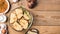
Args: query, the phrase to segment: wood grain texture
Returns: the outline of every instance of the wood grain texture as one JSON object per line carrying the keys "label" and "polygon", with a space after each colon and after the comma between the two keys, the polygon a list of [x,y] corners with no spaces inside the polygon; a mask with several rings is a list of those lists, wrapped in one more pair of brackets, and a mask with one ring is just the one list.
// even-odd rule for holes
{"label": "wood grain texture", "polygon": [[[11,10],[5,15],[8,17],[10,16],[8,15],[12,12],[10,11],[16,8],[21,6],[22,5],[27,9],[30,11],[30,14],[31,12],[34,18],[33,24],[31,28],[35,28],[39,30],[40,34],[60,34],[60,0],[38,0],[38,3],[36,7],[32,9],[27,8],[27,4],[26,0],[20,1],[17,3],[12,4],[12,0],[9,0],[11,5]],[[9,32],[9,34],[24,34],[25,32],[26,31],[22,32],[19,32],[15,31],[9,26],[8,25],[9,30],[8,28]],[[9,22],[9,17],[7,22],[8,24]],[[22,3],[21,4],[21,2],[22,2]]]}
{"label": "wood grain texture", "polygon": [[60,34],[60,26],[34,26],[31,28],[35,28],[39,30],[39,34]]}

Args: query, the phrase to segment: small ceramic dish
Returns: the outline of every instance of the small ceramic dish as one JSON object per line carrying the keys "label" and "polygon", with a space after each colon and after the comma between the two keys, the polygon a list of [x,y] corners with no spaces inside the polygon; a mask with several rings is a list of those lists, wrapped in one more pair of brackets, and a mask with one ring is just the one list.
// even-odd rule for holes
{"label": "small ceramic dish", "polygon": [[0,15],[0,22],[5,22],[6,20],[6,16],[4,15]]}
{"label": "small ceramic dish", "polygon": [[7,31],[4,33],[7,34],[8,33],[7,26],[6,24],[0,24],[0,34],[2,34],[3,31]]}
{"label": "small ceramic dish", "polygon": [[31,29],[30,29],[24,34],[39,34],[39,31],[37,29],[33,28]]}
{"label": "small ceramic dish", "polygon": [[7,13],[10,7],[10,5],[8,0],[4,0],[6,1],[8,6],[6,10],[4,12],[0,13],[0,14],[4,14]]}

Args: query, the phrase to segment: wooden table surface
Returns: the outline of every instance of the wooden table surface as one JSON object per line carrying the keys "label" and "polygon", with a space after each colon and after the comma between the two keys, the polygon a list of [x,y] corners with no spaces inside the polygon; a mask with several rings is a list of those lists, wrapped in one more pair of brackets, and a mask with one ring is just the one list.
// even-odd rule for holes
{"label": "wooden table surface", "polygon": [[[26,5],[27,5],[26,0],[21,1],[23,2],[22,4],[20,0],[18,3],[12,3],[12,0],[9,0],[11,5],[10,10],[6,15],[8,17],[9,17],[9,13],[11,13],[11,9],[12,10],[20,6],[21,6],[21,4],[27,9],[31,12],[34,18],[33,24],[31,28],[35,28],[39,30],[39,34],[60,34],[60,0],[38,0],[38,3],[36,7],[32,9],[28,9]],[[10,20],[8,19],[7,23],[8,25],[9,34],[24,34],[25,32],[26,31],[20,32],[18,32],[14,30],[10,27],[8,23],[10,23],[8,21]]]}

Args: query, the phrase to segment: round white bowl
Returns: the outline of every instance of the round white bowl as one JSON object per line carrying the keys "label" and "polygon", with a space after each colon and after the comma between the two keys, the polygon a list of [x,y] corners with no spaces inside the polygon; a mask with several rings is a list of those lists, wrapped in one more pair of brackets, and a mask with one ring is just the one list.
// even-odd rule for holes
{"label": "round white bowl", "polygon": [[8,0],[4,0],[7,2],[8,6],[6,10],[4,12],[0,13],[0,14],[4,14],[8,12],[10,5]]}
{"label": "round white bowl", "polygon": [[0,14],[0,22],[5,22],[6,20],[6,16],[2,14],[1,16]]}

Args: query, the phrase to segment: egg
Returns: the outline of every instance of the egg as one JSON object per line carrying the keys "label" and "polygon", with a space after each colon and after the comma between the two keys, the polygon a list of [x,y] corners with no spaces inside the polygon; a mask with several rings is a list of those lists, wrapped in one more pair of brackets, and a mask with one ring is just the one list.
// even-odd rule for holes
{"label": "egg", "polygon": [[4,29],[2,29],[2,34],[5,34],[6,32],[6,30]]}

